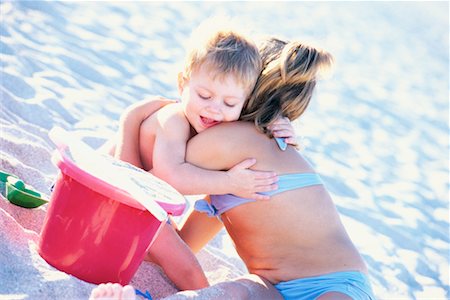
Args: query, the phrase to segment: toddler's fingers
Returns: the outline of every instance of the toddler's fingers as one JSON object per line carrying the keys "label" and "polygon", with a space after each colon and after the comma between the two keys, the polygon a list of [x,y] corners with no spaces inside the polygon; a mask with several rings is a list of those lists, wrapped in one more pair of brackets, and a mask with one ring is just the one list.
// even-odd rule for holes
{"label": "toddler's fingers", "polygon": [[273,191],[278,189],[278,185],[275,183],[271,183],[273,184],[269,184],[257,186],[256,185],[255,190],[257,193]]}
{"label": "toddler's fingers", "polygon": [[261,194],[261,193],[266,192],[273,191],[278,189],[278,185],[276,184],[268,184],[264,185],[256,186],[254,189],[255,192],[252,194],[250,198],[257,200],[270,200],[270,196],[268,195]]}
{"label": "toddler's fingers", "polygon": [[278,178],[277,173],[276,173],[272,171],[252,171],[255,172],[255,179],[259,180],[264,179],[271,179],[276,181],[274,182],[278,181]]}
{"label": "toddler's fingers", "polygon": [[[255,187],[258,188],[271,186],[277,183],[278,181],[278,177],[276,176],[277,177],[273,177],[267,178],[257,179]],[[256,192],[260,192],[265,190],[259,190]],[[274,189],[269,189],[272,190]]]}
{"label": "toddler's fingers", "polygon": [[266,195],[265,195],[254,193],[251,198],[257,201],[259,201],[270,200],[270,196]]}
{"label": "toddler's fingers", "polygon": [[269,131],[273,133],[274,132],[280,130],[286,130],[290,128],[291,128],[293,127],[287,124],[275,124],[277,125],[272,125],[267,128]]}
{"label": "toddler's fingers", "polygon": [[296,133],[294,129],[290,126],[288,126],[281,128],[282,127],[278,127],[273,130],[270,131],[272,135],[276,136],[276,134],[281,135],[281,137],[291,137],[296,135]]}
{"label": "toddler's fingers", "polygon": [[291,137],[293,133],[293,132],[287,129],[283,129],[285,130],[277,130],[272,132],[273,136],[276,137]]}

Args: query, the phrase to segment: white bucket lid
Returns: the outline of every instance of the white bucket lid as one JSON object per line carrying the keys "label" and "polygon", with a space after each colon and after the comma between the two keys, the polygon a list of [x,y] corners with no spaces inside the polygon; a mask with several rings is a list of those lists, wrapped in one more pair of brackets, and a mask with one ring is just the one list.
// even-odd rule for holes
{"label": "white bucket lid", "polygon": [[169,184],[149,173],[128,163],[118,160],[111,156],[96,151],[61,128],[55,127],[49,133],[51,140],[57,145],[58,151],[54,151],[53,162],[67,175],[73,178],[82,184],[108,197],[132,207],[148,211],[161,221],[167,219],[167,213],[178,215],[182,214],[186,206],[186,199]]}

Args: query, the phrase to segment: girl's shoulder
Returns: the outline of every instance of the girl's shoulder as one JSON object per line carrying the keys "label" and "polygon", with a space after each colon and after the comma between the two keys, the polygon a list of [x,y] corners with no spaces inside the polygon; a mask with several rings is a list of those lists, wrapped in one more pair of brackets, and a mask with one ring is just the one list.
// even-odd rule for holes
{"label": "girl's shoulder", "polygon": [[237,138],[258,135],[259,133],[255,126],[253,122],[239,121],[232,122],[224,122],[220,124],[214,126],[204,131],[205,135],[208,134],[214,136],[219,135],[222,137]]}
{"label": "girl's shoulder", "polygon": [[226,122],[219,124],[207,129],[193,137],[191,142],[201,146],[209,145],[219,149],[224,153],[230,152],[240,148],[242,150],[243,145],[254,144],[258,144],[268,139],[264,134],[260,133],[252,122],[236,121],[232,122]]}

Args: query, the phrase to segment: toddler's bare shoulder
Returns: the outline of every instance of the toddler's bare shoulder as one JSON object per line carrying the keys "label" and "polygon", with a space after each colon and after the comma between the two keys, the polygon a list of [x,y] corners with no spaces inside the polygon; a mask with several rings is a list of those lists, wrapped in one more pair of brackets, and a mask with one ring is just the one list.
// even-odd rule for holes
{"label": "toddler's bare shoulder", "polygon": [[162,129],[167,130],[180,130],[184,129],[188,130],[190,125],[183,111],[181,104],[177,103],[171,104],[165,106],[158,111],[155,115],[155,120]]}

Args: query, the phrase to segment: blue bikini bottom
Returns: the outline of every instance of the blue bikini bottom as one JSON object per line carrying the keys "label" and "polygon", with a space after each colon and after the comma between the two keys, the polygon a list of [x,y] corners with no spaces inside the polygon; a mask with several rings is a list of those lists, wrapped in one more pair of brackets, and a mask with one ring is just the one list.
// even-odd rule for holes
{"label": "blue bikini bottom", "polygon": [[296,279],[276,284],[275,287],[282,295],[285,300],[313,300],[328,292],[338,292],[351,297],[356,300],[375,300],[369,281],[366,275],[360,272],[354,271],[347,271],[343,272],[338,272],[312,277]]}

